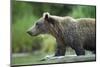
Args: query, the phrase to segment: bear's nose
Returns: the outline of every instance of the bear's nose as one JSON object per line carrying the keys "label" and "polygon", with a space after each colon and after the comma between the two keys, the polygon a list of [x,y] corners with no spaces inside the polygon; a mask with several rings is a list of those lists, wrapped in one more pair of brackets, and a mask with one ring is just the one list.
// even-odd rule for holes
{"label": "bear's nose", "polygon": [[32,35],[32,32],[31,31],[27,31],[28,34],[31,35]]}

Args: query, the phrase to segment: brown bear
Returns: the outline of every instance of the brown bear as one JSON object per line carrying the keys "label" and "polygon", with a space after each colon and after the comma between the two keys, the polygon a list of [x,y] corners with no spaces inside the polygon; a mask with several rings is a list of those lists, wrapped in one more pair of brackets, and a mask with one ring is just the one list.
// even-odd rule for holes
{"label": "brown bear", "polygon": [[96,53],[96,26],[95,19],[91,18],[83,18],[75,19],[69,16],[61,17],[53,15],[51,15],[47,12],[42,15],[44,16],[40,18],[36,23],[35,27],[31,27],[27,32],[29,34],[33,36],[36,36],[40,34],[50,34],[56,38],[57,43],[57,47],[56,51],[55,56],[64,56],[66,51],[66,47],[70,47],[75,50],[76,54],[79,55],[85,55],[85,50],[89,50],[93,52],[94,53]]}

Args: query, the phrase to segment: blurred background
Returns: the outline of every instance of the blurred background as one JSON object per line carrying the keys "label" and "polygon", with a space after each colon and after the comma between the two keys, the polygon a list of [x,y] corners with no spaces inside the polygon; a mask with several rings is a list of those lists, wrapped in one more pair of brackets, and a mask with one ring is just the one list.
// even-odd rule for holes
{"label": "blurred background", "polygon": [[[26,33],[27,29],[36,24],[34,23],[41,17],[44,12],[48,12],[52,15],[65,16],[72,16],[74,18],[83,18],[81,17],[90,18],[95,18],[96,16],[96,7],[94,6],[90,6],[76,5],[62,4],[44,3],[30,2],[18,1],[12,0],[11,11],[12,14],[11,19],[12,17],[11,28],[11,33],[12,39],[11,43],[13,57],[12,58],[12,64],[22,64],[35,63],[34,61],[41,58],[42,57],[46,56],[44,55],[54,54],[55,50],[56,42],[55,38],[49,35],[41,35],[33,37],[32,37]],[[28,52],[28,57],[27,55]]]}

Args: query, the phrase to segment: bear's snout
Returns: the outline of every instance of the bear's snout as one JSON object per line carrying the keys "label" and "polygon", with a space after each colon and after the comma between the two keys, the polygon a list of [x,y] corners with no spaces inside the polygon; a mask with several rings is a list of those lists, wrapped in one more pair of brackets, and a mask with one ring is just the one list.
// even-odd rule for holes
{"label": "bear's snout", "polygon": [[32,36],[32,32],[31,31],[27,31],[28,34]]}

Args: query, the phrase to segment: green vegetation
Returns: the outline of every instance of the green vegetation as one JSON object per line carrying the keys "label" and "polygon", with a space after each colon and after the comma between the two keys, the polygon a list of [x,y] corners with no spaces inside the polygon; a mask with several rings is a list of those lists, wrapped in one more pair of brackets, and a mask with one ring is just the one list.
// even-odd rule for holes
{"label": "green vegetation", "polygon": [[96,14],[96,8],[93,6],[78,6],[74,8],[73,8],[72,12],[70,14],[72,17],[77,18],[95,18],[96,16],[95,12]]}
{"label": "green vegetation", "polygon": [[49,35],[41,35],[34,37],[29,36],[26,32],[28,28],[29,28],[34,25],[35,25],[35,21],[36,21],[41,17],[44,12],[49,12],[51,14],[61,16],[67,16],[67,15],[71,16],[75,18],[86,17],[90,17],[94,18],[96,17],[95,14],[96,10],[95,6],[88,6],[72,5],[56,4],[42,3],[26,2],[19,2],[13,1],[12,4],[12,24],[11,22],[12,26],[11,28],[12,32],[11,30],[12,36],[12,52],[15,53],[34,52],[37,50],[48,53],[53,53],[55,51],[55,47],[56,41],[55,43],[55,38]]}
{"label": "green vegetation", "polygon": [[12,64],[15,65],[21,65],[34,64],[38,64],[42,62],[39,60],[43,59],[43,57],[47,54],[43,54],[39,55],[41,54],[36,55],[32,54],[28,54],[27,56],[16,57],[12,57]]}

